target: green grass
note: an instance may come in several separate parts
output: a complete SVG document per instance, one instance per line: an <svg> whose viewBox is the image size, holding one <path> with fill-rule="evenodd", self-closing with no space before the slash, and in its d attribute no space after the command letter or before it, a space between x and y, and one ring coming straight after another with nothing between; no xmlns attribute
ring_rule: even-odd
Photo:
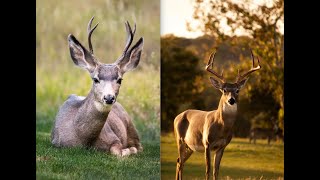
<svg viewBox="0 0 320 180"><path fill-rule="evenodd" d="M36 157L37 165L37 179L139 179L144 176L147 179L159 179L160 175L160 165L159 156L160 152L159 143L153 142L143 142L144 147L144 151L138 155L122 158L118 158L114 156L108 155L106 153L97 151L92 149L76 148L56 148L51 145L50 140L50 133L38 132L36 133L37 139L36 138L37 146L37 159Z"/></svg>
<svg viewBox="0 0 320 180"><path fill-rule="evenodd" d="M284 153L283 144L280 142L272 142L268 146L266 140L257 140L257 145L249 144L248 139L240 138L233 138L230 144L226 148L221 161L219 178L224 179L240 179L251 180L258 179L256 180L265 179L283 179L284 175ZM161 179L175 179L176 161L178 155L176 142L172 133L161 135ZM185 165L183 173L184 175L184 179L205 179L205 162L204 153L194 152Z"/></svg>
<svg viewBox="0 0 320 180"><path fill-rule="evenodd" d="M36 173L37 179L139 179L143 177L147 179L160 179L160 69L160 1L154 1L138 0L134 2L126 0L112 1L96 0L92 1L62 0L53 1L47 0L37 0L36 15L36 106ZM54 148L50 142L50 135L56 114L60 106L67 98L71 94L86 96L90 90L92 83L88 72L77 67L73 63L70 56L67 40L68 34L72 33L84 46L88 48L86 27L88 22L94 14L95 18L93 24L100 22L92 37L92 43L96 57L103 63L112 63L120 56L125 45L126 33L124 23L127 19L132 26L136 22L137 28L133 44L143 35L145 41L143 52L139 65L134 71L126 73L117 99L124 107L132 118L140 136L144 150L141 154L119 159L109 154L91 149L77 148Z"/></svg>

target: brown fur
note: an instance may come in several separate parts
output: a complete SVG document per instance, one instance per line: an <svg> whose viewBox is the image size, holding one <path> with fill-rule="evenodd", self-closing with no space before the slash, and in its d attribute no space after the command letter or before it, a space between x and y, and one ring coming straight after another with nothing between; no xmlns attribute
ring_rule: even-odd
<svg viewBox="0 0 320 180"><path fill-rule="evenodd" d="M210 151L215 151L214 178L218 177L219 166L225 147L228 145L232 138L232 128L236 118L236 111L232 110L232 108L236 108L237 104L231 106L226 102L232 97L238 100L238 95L234 92L240 88L240 86L236 84L224 84L222 89L228 89L228 91L223 93L217 110L209 111L191 110L187 110L179 114L174 121L174 130L177 142L179 155L177 162L176 179L182 179L182 173L184 164L194 151L202 152L205 153L207 167L206 172L206 176L207 180L209 177L211 162L211 156Z"/></svg>
<svg viewBox="0 0 320 180"><path fill-rule="evenodd" d="M127 42L124 53L114 64L104 64L99 62L92 53L94 51L90 48L90 52L80 44L80 43L73 35L69 35L68 39L71 57L74 63L78 66L88 70L93 81L91 90L86 97L71 95L68 98L60 108L55 120L54 127L52 131L52 144L57 147L74 147L76 146L91 147L119 156L125 156L139 152L143 149L136 129L130 117L121 104L115 101L118 95L122 77L124 73L133 69L138 65L143 47L143 37L130 49L129 48L134 35L131 30L129 23L127 21L126 26L129 39ZM90 26L93 19L93 17L90 22ZM90 38L88 43L91 44Z"/></svg>
<svg viewBox="0 0 320 180"><path fill-rule="evenodd" d="M192 154L195 151L204 152L206 161L206 179L208 180L210 176L211 162L211 151L215 151L214 158L214 164L213 179L217 179L219 171L220 163L225 148L230 142L233 134L232 130L237 114L238 91L243 87L248 79L247 76L253 72L261 68L258 57L258 66L254 68L254 57L251 50L252 58L252 68L246 73L242 75L238 74L236 83L224 83L223 73L220 75L212 69L215 55L215 52L210 54L209 60L205 69L216 76L221 81L219 81L210 76L210 81L215 88L220 90L222 93L217 110L209 111L191 110L187 110L179 114L174 121L174 131L178 148L178 154L176 170L176 180L181 180L184 164Z"/></svg>

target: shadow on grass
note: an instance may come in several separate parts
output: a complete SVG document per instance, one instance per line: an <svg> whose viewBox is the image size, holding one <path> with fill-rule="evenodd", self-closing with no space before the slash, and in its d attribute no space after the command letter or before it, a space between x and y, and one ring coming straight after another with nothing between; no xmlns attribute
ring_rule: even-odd
<svg viewBox="0 0 320 180"><path fill-rule="evenodd" d="M232 179L245 179L250 178L255 179L259 179L263 176L263 179L279 179L283 178L283 174L275 172L264 170L245 169L245 168L232 167L220 166L220 170L219 175L222 179L226 179L228 177L227 176ZM184 177L183 179L204 179L205 177L205 168L206 168L204 164L199 166L200 165L192 164L191 162L187 162L184 167L184 169L183 173ZM172 164L174 163L168 162L161 162L161 179L173 179L175 178L175 174L176 166ZM212 169L211 171L211 176L212 174Z"/></svg>
<svg viewBox="0 0 320 180"><path fill-rule="evenodd" d="M244 138L233 138L231 142L227 147L220 167L220 179L244 179L248 180L259 179L262 177L262 179L283 179L283 144L277 143L269 145L263 142L257 142L257 144L251 144ZM176 161L178 154L174 136L171 132L167 134L162 134L161 141L161 175L162 179L175 179ZM186 163L184 170L184 179L205 179L205 162L203 153L194 153Z"/></svg>

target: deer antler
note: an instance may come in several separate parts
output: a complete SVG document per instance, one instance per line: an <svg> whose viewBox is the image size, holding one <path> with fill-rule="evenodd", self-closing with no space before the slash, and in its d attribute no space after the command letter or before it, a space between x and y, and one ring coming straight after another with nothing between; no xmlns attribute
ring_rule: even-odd
<svg viewBox="0 0 320 180"><path fill-rule="evenodd" d="M211 53L207 64L205 68L206 70L214 75L224 83L223 70L222 71L221 75L220 75L214 71L213 70L213 64L216 52L217 51ZM211 69L210 67L211 64Z"/></svg>
<svg viewBox="0 0 320 180"><path fill-rule="evenodd" d="M91 25L94 18L94 15L90 20L88 24L87 30L88 32L88 37L89 49L92 55L93 53L93 49L91 41L91 36L93 32L96 28L98 26L99 22L91 29Z"/></svg>
<svg viewBox="0 0 320 180"><path fill-rule="evenodd" d="M252 50L251 51L252 66L251 69L249 71L242 75L240 75L240 72L238 68L238 74L236 82L238 82L242 80L250 74L255 71L259 70L261 68L260 64L260 60L259 57L257 57L258 61L258 66L256 67L254 67L254 56Z"/></svg>
<svg viewBox="0 0 320 180"><path fill-rule="evenodd" d="M117 61L121 60L126 54L133 40L134 35L136 30L136 24L134 24L134 27L133 32L130 25L128 21L126 21L125 24L127 34L127 38L125 47L122 54L118 59Z"/></svg>
<svg viewBox="0 0 320 180"><path fill-rule="evenodd" d="M136 30L136 25L135 23L134 28L132 32L131 27L128 21L127 20L125 24L126 26L127 36L127 40L126 45L124 49L123 54L125 54L130 46L133 40L134 35Z"/></svg>

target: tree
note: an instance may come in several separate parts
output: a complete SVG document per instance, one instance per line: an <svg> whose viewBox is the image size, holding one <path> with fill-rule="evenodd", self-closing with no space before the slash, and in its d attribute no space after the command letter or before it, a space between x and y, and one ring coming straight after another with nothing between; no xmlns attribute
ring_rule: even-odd
<svg viewBox="0 0 320 180"><path fill-rule="evenodd" d="M172 36L161 37L161 105L161 131L172 131L174 118L180 113L185 110L184 107L188 106L188 107L192 106L194 98L198 91L196 89L197 87L194 83L196 78L200 76L202 72L197 67L198 62L198 58L191 52L184 49L177 44L179 39L179 38Z"/></svg>
<svg viewBox="0 0 320 180"><path fill-rule="evenodd" d="M196 0L194 4L194 12L193 16L194 20L199 22L200 25L196 27L201 29L205 34L213 36L216 38L218 44L228 40L232 41L234 36L247 36L252 40L248 42L247 41L246 50L253 49L255 55L261 57L261 61L262 69L252 78L255 80L248 84L247 92L249 101L257 101L259 97L267 94L271 94L271 98L273 98L277 105L273 108L275 110L271 116L275 115L278 120L279 127L283 129L283 118L284 102L283 89L284 79L283 75L284 65L283 46L284 36L282 31L284 15L284 0L275 0L271 2L261 2L260 4L256 4L251 0L242 1L224 0L212 0L206 1L200 0ZM243 70L250 68L245 58L239 58L243 62L238 68ZM191 22L187 22L187 27L191 30L194 28ZM261 109L257 109L256 112L266 110L262 105ZM236 45L237 41L232 42Z"/></svg>

